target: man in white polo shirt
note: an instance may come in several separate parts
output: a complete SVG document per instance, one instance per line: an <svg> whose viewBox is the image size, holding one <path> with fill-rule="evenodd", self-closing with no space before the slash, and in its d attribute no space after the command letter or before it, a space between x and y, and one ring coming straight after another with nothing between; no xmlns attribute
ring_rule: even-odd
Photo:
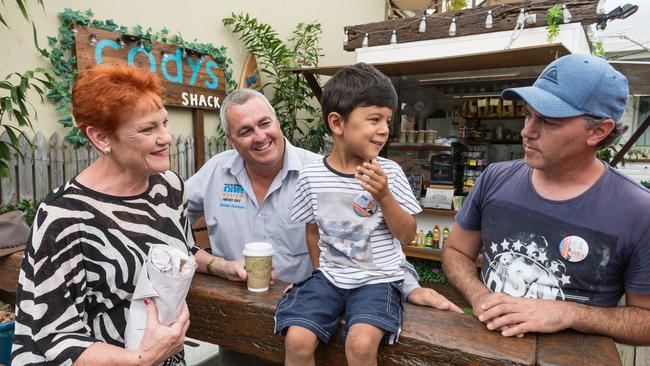
<svg viewBox="0 0 650 366"><path fill-rule="evenodd" d="M264 95L252 89L239 89L229 94L222 103L220 114L222 128L234 149L223 152L213 157L194 175L186 183L190 221L195 222L204 215L210 239L212 254L216 256L207 266L210 273L236 281L243 281L247 278L242 253L245 242L264 241L272 243L275 251L273 262L277 279L292 283L301 281L311 275L312 269L306 244L304 224L291 222L290 215L296 191L296 183L300 170L314 161L321 160L322 156L291 145L284 137L274 110ZM411 303L429 306L444 310L457 307L434 290L420 287L415 269L404 259L403 266L405 276L401 295Z"/></svg>

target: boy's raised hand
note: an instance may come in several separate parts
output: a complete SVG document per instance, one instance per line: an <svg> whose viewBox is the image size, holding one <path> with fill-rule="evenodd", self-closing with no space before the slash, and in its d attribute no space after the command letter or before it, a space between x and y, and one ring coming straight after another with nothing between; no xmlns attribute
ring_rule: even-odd
<svg viewBox="0 0 650 366"><path fill-rule="evenodd" d="M365 161L361 166L357 166L357 172L356 177L359 181L362 187L370 193L374 199L381 203L382 199L386 197L389 191L387 177L377 162L373 159L370 163Z"/></svg>

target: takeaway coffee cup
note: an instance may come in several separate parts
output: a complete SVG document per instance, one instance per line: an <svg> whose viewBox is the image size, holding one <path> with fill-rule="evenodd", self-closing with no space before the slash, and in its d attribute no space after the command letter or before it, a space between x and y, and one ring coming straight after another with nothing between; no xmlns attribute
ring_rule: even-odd
<svg viewBox="0 0 650 366"><path fill-rule="evenodd" d="M272 245L265 242L253 242L245 244L243 252L245 260L245 267L247 274L247 286L249 291L256 292L263 292L268 290L270 275L272 267L272 257L274 253Z"/></svg>

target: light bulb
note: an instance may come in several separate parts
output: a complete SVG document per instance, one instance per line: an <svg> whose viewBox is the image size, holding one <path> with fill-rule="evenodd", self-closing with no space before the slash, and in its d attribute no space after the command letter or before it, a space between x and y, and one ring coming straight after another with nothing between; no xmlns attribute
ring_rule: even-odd
<svg viewBox="0 0 650 366"><path fill-rule="evenodd" d="M368 47L368 33L365 33L365 35L362 41L362 47Z"/></svg>
<svg viewBox="0 0 650 366"><path fill-rule="evenodd" d="M346 28L343 40L343 46L346 47L348 46L349 40L348 34L348 30Z"/></svg>
<svg viewBox="0 0 650 366"><path fill-rule="evenodd" d="M166 51L163 51L163 60L167 60L169 56Z"/></svg>
<svg viewBox="0 0 650 366"><path fill-rule="evenodd" d="M78 30L74 28L72 28L71 31L72 35L71 33L72 38L76 38L76 36L78 32Z"/></svg>
<svg viewBox="0 0 650 366"><path fill-rule="evenodd" d="M136 47L141 48L143 48L143 44L141 40L138 40L136 43Z"/></svg>
<svg viewBox="0 0 650 366"><path fill-rule="evenodd" d="M596 37L596 26L595 24L591 24L587 29L587 36L590 41L594 42Z"/></svg>
<svg viewBox="0 0 650 366"><path fill-rule="evenodd" d="M489 10L487 15L486 17L485 24L485 28L489 29L493 27L493 19L491 10Z"/></svg>
<svg viewBox="0 0 650 366"><path fill-rule="evenodd" d="M566 5L563 5L563 21L565 24L571 22L572 16Z"/></svg>
<svg viewBox="0 0 650 366"><path fill-rule="evenodd" d="M125 47L125 43L121 35L119 38L118 36L117 42L120 48L124 48Z"/></svg>
<svg viewBox="0 0 650 366"><path fill-rule="evenodd" d="M523 24L525 20L524 9L522 8L518 16L516 23L521 23Z"/></svg>
<svg viewBox="0 0 650 366"><path fill-rule="evenodd" d="M182 57L185 58L186 58L188 54L186 49L184 47L182 50Z"/></svg>
<svg viewBox="0 0 650 366"><path fill-rule="evenodd" d="M89 41L90 45L96 45L97 41L96 35L95 34L91 34L89 38Z"/></svg>
<svg viewBox="0 0 650 366"><path fill-rule="evenodd" d="M426 18L427 17L423 16L418 28L418 32L421 33L425 33L426 31Z"/></svg>
<svg viewBox="0 0 650 366"><path fill-rule="evenodd" d="M392 34L390 38L390 44L393 45L397 44L397 41L396 30L394 30L393 29Z"/></svg>
<svg viewBox="0 0 650 366"><path fill-rule="evenodd" d="M450 36L454 36L456 35L456 31L457 27L456 26L456 22L455 18L456 17L452 18L452 21L449 28L449 34Z"/></svg>
<svg viewBox="0 0 650 366"><path fill-rule="evenodd" d="M600 15L604 15L606 12L606 0L599 0L598 5L597 3L596 13Z"/></svg>

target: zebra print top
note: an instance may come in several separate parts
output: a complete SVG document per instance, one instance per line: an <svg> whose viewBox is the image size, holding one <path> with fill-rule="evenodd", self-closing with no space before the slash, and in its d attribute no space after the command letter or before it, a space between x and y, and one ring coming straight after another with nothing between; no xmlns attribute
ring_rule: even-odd
<svg viewBox="0 0 650 366"><path fill-rule="evenodd" d="M200 249L195 246L187 216L187 203L181 178L171 171L150 176L148 189L140 195L128 197L115 197L97 192L81 185L74 178L48 195L39 207L22 264L17 293L17 315L11 365L71 365L85 349L95 342L103 342L120 347L124 346L124 335L131 299L140 270L147 256L150 245L164 243L195 254ZM182 352L165 361L165 365L185 365Z"/></svg>

